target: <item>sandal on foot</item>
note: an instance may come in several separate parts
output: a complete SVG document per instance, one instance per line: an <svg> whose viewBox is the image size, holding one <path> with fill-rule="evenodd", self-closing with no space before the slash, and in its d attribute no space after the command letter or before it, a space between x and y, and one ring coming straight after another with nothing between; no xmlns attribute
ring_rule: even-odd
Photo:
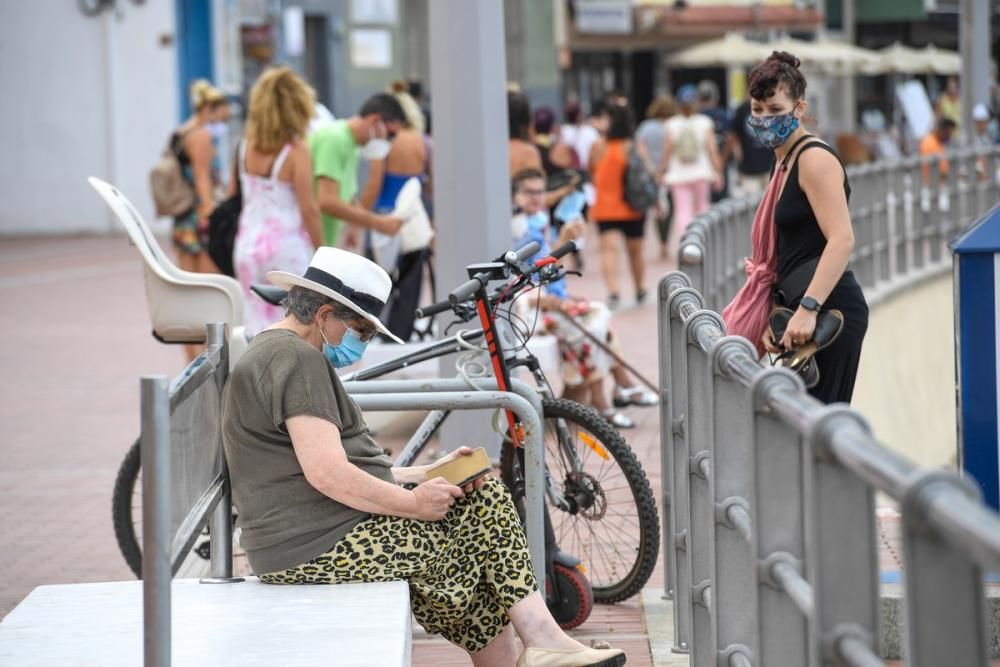
<svg viewBox="0 0 1000 667"><path fill-rule="evenodd" d="M638 386L630 387L615 386L612 399L615 407L625 407L631 405L643 407L655 406L659 404L659 398L654 392L645 390Z"/></svg>
<svg viewBox="0 0 1000 667"><path fill-rule="evenodd" d="M607 421L617 428L622 429L629 429L635 427L635 422L627 416L612 409L610 409L601 413L601 416Z"/></svg>
<svg viewBox="0 0 1000 667"><path fill-rule="evenodd" d="M648 294L647 290L643 289L639 289L636 294L636 304L643 304Z"/></svg>
<svg viewBox="0 0 1000 667"><path fill-rule="evenodd" d="M591 648L583 647L576 649L552 649L528 648L523 651L516 663L517 667L620 667L626 664L626 657L623 650L613 648L606 642L596 640Z"/></svg>
<svg viewBox="0 0 1000 667"><path fill-rule="evenodd" d="M607 304L608 309L613 311L618 309L620 305L620 298L617 293L613 293L608 295Z"/></svg>

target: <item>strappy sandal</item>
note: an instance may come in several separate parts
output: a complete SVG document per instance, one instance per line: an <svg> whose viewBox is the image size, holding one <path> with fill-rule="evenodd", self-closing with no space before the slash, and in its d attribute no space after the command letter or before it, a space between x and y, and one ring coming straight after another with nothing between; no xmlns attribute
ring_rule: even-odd
<svg viewBox="0 0 1000 667"><path fill-rule="evenodd" d="M609 409L601 413L601 415L604 419L617 428L622 429L630 429L636 426L635 422L627 416L613 409Z"/></svg>
<svg viewBox="0 0 1000 667"><path fill-rule="evenodd" d="M612 398L614 406L620 408L632 405L642 407L654 406L659 404L659 398L654 392L645 390L640 386L629 387L615 386Z"/></svg>
<svg viewBox="0 0 1000 667"><path fill-rule="evenodd" d="M774 359L773 365L783 365L800 374L809 389L819 383L819 370L814 358L816 353L828 347L839 337L844 325L844 317L841 311L835 309L819 312L812 339L799 346L782 352ZM791 309L783 307L775 307L769 315L769 325L773 339L778 343L783 336L788 323L794 313Z"/></svg>

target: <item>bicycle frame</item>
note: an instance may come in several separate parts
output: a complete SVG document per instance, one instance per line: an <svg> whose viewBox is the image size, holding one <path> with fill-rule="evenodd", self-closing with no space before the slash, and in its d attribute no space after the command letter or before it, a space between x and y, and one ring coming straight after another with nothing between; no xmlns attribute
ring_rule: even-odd
<svg viewBox="0 0 1000 667"><path fill-rule="evenodd" d="M510 370L519 367L527 368L543 398L556 398L536 356L526 351L508 357L502 345L495 318L485 288L476 294L477 311L482 329L462 331L458 334L466 343L473 343L485 337L494 371L498 379L504 377L503 384L498 380L498 390L510 391ZM433 359L461 352L466 349L452 336L413 351L346 375L341 378L343 382L360 381L377 379L396 371ZM401 468L411 466L450 414L450 410L441 409L430 411L407 442L393 464ZM569 505L557 489L546 468L545 483L546 495L552 504L565 510ZM570 463L579 467L581 463L575 451L571 448L560 453L568 458ZM561 441L568 441L570 435L564 423L557 422L556 427ZM508 425L517 423L513 415L507 413ZM511 434L516 432L516 427L511 427Z"/></svg>

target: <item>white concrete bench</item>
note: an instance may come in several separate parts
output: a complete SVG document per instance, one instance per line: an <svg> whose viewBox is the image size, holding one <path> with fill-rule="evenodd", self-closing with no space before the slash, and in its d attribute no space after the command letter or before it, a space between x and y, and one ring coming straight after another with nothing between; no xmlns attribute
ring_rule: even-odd
<svg viewBox="0 0 1000 667"><path fill-rule="evenodd" d="M172 663L178 665L304 666L329 665L367 667L409 665L411 650L411 613L406 582L363 584L281 586L263 584L252 577L241 583L203 584L191 579L174 579L172 586ZM143 606L141 581L39 586L0 623L0 665L11 667L70 665L110 667L142 665L143 657Z"/></svg>

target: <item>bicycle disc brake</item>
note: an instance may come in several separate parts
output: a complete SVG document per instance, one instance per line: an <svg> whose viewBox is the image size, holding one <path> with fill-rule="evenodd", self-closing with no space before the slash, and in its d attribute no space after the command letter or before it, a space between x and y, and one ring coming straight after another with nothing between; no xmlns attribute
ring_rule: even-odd
<svg viewBox="0 0 1000 667"><path fill-rule="evenodd" d="M603 519L607 510L607 500L599 481L591 474L581 471L575 471L567 474L564 489L564 495L571 499L575 508L571 513L580 515L589 520L596 521Z"/></svg>

